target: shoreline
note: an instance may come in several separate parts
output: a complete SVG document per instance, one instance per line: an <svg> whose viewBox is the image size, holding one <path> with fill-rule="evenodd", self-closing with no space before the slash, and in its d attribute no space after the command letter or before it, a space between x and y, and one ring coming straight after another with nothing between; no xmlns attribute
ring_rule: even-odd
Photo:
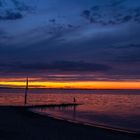
<svg viewBox="0 0 140 140"><path fill-rule="evenodd" d="M91 123L82 121L74 120L70 119L55 115L52 115L48 113L43 113L39 112L39 113L36 111L31 111L31 112L41 115L45 117L46 115L46 117L50 117L54 119L61 120L72 123L77 124L83 125L84 126L88 126L92 127L106 130L118 133L123 133L125 134L137 136L138 134L140 137L140 133L139 131L135 131L127 129L119 128L111 126L104 125L100 124Z"/></svg>
<svg viewBox="0 0 140 140"><path fill-rule="evenodd" d="M140 137L139 135L135 135L118 132L95 127L88 126L81 124L77 123L69 122L65 120L58 120L57 118L53 118L48 116L44 116L39 114L37 114L28 110L24 107L11 107L1 106L0 109L0 139L5 140L33 140L49 140L47 139L56 140L89 140L96 139L100 140L104 139L113 140L113 139L118 140L122 139L125 140L138 140Z"/></svg>

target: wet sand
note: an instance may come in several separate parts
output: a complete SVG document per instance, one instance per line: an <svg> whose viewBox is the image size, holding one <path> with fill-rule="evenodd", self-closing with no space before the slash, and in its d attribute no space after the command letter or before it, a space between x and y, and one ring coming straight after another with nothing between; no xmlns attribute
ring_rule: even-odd
<svg viewBox="0 0 140 140"><path fill-rule="evenodd" d="M120 139L127 140L139 140L140 136L138 135L133 135L125 133L122 133L94 127L86 126L79 124L72 123L62 120L58 120L50 117L44 116L39 115L32 112L29 112L26 108L22 107L6 107L2 106L4 107L0 107L0 140L94 140L106 140L104 139L111 140L122 140Z"/></svg>

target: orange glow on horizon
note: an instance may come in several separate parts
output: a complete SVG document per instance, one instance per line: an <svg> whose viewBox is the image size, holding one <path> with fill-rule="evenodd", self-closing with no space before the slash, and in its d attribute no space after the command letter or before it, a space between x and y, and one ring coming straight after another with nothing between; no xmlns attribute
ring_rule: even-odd
<svg viewBox="0 0 140 140"><path fill-rule="evenodd" d="M80 81L68 82L70 81L64 82L50 82L38 81L40 82L36 81L30 81L29 83L29 87L32 88L55 88L59 89L57 88L70 89L140 89L140 82L132 81ZM0 82L0 86L9 87L18 87L22 88L26 86L25 85L26 83L22 81L16 82L8 81L10 82L6 81L2 81L4 82Z"/></svg>

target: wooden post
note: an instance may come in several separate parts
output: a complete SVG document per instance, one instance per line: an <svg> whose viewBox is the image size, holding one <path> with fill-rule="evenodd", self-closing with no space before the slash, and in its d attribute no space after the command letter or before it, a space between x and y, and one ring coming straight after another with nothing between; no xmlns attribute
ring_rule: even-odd
<svg viewBox="0 0 140 140"><path fill-rule="evenodd" d="M25 95L24 104L26 105L27 104L27 100L28 88L28 78L27 76L26 82Z"/></svg>

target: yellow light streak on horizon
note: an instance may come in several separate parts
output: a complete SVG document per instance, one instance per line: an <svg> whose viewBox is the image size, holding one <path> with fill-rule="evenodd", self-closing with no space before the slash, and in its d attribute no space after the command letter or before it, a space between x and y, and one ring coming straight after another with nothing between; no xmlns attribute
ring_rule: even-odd
<svg viewBox="0 0 140 140"><path fill-rule="evenodd" d="M49 82L39 81L40 82L36 81L30 81L29 83L29 87L32 88L55 88L72 89L140 89L140 82L132 81L82 81L66 82L53 82L47 81ZM2 86L11 87L25 87L26 83L27 82L20 82L22 81L17 82L3 81L4 82L0 82L1 87Z"/></svg>

